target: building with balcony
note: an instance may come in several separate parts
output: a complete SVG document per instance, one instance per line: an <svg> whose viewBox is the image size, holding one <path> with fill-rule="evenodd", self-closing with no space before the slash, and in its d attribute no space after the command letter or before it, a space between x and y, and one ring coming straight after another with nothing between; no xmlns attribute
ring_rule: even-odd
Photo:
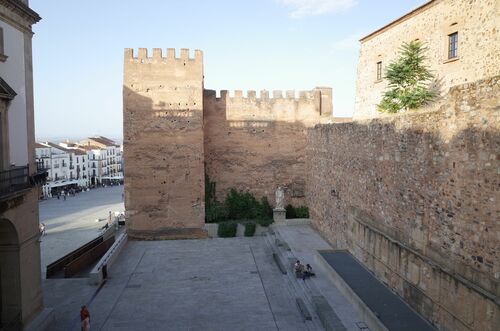
<svg viewBox="0 0 500 331"><path fill-rule="evenodd" d="M35 162L34 116L32 58L32 25L40 20L39 15L28 7L28 0L2 0L0 4L0 330L46 330L54 316L49 309L44 309L42 297L40 256L38 200L46 174Z"/></svg>
<svg viewBox="0 0 500 331"><path fill-rule="evenodd" d="M120 145L110 139L103 137L92 137L83 140L79 143L67 141L57 144L50 142L40 142L35 144L36 152L36 158L37 164L44 167L48 173L48 181L44 186L42 192L42 196L46 198L51 197L63 191L67 191L72 188L84 188L101 185L117 184L123 182L122 151Z"/></svg>
<svg viewBox="0 0 500 331"><path fill-rule="evenodd" d="M55 144L48 141L43 143L36 143L36 157L37 163L44 166L48 173L48 180L43 189L43 197L51 197L63 191L67 191L71 189L84 188L88 187L90 184L88 173L88 158L87 154L84 150L77 148L76 144L65 143Z"/></svg>
<svg viewBox="0 0 500 331"><path fill-rule="evenodd" d="M97 178L99 184L109 184L123 182L122 151L120 145L108 138L101 136L97 136L95 137L90 137L80 141L80 146L86 149L92 153L92 158L88 158L90 163L93 157L98 155L99 162L99 170Z"/></svg>

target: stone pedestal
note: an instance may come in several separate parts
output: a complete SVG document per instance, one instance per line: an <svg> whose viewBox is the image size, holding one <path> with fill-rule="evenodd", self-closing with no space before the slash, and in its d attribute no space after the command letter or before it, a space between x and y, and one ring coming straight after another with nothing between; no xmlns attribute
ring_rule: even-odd
<svg viewBox="0 0 500 331"><path fill-rule="evenodd" d="M273 209L273 219L275 223L285 223L286 219L286 210L282 208L277 208Z"/></svg>

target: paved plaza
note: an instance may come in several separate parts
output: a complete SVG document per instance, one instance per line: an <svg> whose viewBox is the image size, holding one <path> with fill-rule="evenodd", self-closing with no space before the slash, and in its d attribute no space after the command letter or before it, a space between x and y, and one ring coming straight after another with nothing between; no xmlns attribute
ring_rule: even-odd
<svg viewBox="0 0 500 331"><path fill-rule="evenodd" d="M99 230L107 221L96 222L96 219L107 219L109 211L124 211L124 207L122 199L123 186L109 186L111 187L97 188L86 192L82 192L64 199L53 198L41 201L39 205L40 217L40 222L46 224L46 235L41 238L41 263L43 276L45 274L46 266L85 243L91 240L99 235Z"/></svg>
<svg viewBox="0 0 500 331"><path fill-rule="evenodd" d="M311 322L304 320L296 305L297 293L291 290L289 276L282 274L273 260L269 243L264 236L249 238L225 238L197 240L159 241L129 241L110 271L108 281L100 288L89 285L85 279L53 279L44 281L44 294L46 306L55 308L56 322L54 330L78 330L78 314L80 305L87 304L90 310L93 330L271 330L324 330L315 314ZM318 276L305 282L313 282L329 302L348 330L359 330L354 323L362 321L345 299L328 280L320 266L316 264L313 255L313 250L330 247L308 226L280 227L283 237L287 239L294 253L306 263L311 263L316 270Z"/></svg>

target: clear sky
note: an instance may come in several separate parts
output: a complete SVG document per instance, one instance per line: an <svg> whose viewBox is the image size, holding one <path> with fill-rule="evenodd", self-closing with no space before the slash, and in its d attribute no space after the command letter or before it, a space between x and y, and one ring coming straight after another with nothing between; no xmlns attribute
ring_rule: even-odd
<svg viewBox="0 0 500 331"><path fill-rule="evenodd" d="M66 137L70 138L98 134L118 138L122 138L122 110L123 48L179 48L201 49L204 53L205 88L235 90L307 90L319 86L332 86L334 96L334 116L345 117L353 114L359 38L399 17L427 1L424 0L244 0L240 1L220 0L106 0L67 1L51 0L31 0L30 5L43 19L34 26L33 50L34 64L36 138Z"/></svg>

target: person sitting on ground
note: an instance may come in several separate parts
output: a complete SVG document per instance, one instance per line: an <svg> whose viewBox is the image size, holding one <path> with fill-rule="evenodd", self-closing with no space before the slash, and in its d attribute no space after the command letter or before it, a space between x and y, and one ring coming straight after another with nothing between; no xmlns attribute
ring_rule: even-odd
<svg viewBox="0 0 500 331"><path fill-rule="evenodd" d="M294 265L294 269L297 277L301 277L302 276L304 271L304 266L300 263L300 259L299 261L298 259Z"/></svg>
<svg viewBox="0 0 500 331"><path fill-rule="evenodd" d="M314 273L310 264L307 264L306 266L306 270L310 277L311 276L315 276L315 273Z"/></svg>
<svg viewBox="0 0 500 331"><path fill-rule="evenodd" d="M305 280L307 277L315 276L315 274L312 270L312 266L311 268L310 264L306 264L306 267L303 273L302 278L305 282Z"/></svg>

